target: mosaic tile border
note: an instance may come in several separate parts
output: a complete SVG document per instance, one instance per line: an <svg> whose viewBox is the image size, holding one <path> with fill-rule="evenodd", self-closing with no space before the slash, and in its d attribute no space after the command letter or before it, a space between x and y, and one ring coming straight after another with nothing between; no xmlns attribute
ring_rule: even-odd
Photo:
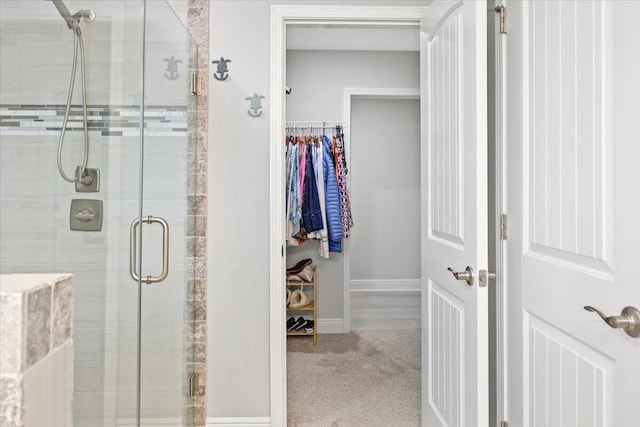
<svg viewBox="0 0 640 427"><path fill-rule="evenodd" d="M186 288L185 324L187 328L185 336L185 391L188 386L188 377L191 372L198 373L200 380L200 391L195 397L185 396L185 408L183 416L183 425L191 427L206 427L206 398L207 358L206 337L207 333L206 314L207 292L207 207L208 139L208 84L209 62L209 22L210 0L188 0L187 27L197 45L198 71L202 76L202 87L200 96L190 96L188 121L189 125L189 166L189 210L187 220L187 249L192 256L189 277Z"/></svg>
<svg viewBox="0 0 640 427"><path fill-rule="evenodd" d="M61 131L66 105L55 104L39 105L28 104L12 105L0 105L0 136L9 136L58 135ZM90 105L87 109L87 123L90 134L98 133L102 136L139 136L140 112L139 106L129 105L124 106ZM188 131L188 106L151 106L145 107L144 119L145 136L186 136ZM84 131L82 105L72 105L67 124L67 132L72 133Z"/></svg>

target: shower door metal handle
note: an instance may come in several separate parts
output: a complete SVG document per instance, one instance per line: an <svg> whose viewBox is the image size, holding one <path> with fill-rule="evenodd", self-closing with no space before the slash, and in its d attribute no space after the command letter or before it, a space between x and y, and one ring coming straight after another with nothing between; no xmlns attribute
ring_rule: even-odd
<svg viewBox="0 0 640 427"><path fill-rule="evenodd" d="M149 216L145 218L136 218L132 223L130 229L130 276L137 282L141 281L143 283L150 284L162 282L168 276L169 270L169 225L163 218ZM148 276L141 278L137 270L137 228L141 222L149 224L157 223L161 225L163 229L163 253L162 264L163 266L161 275L156 277L152 276Z"/></svg>

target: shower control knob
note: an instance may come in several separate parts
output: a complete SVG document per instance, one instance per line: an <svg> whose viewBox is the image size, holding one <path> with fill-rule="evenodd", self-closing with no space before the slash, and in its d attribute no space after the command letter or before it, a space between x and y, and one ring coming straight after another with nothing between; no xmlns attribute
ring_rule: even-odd
<svg viewBox="0 0 640 427"><path fill-rule="evenodd" d="M83 222L87 222L95 219L95 216L91 210L87 209L83 209L76 213L74 217L79 221Z"/></svg>

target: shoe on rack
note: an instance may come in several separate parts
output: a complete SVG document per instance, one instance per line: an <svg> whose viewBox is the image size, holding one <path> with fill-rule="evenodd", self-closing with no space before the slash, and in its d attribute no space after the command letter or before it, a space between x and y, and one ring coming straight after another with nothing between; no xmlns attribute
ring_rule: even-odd
<svg viewBox="0 0 640 427"><path fill-rule="evenodd" d="M295 265L291 267L286 270L287 275L300 273L305 266L309 266L313 263L312 259L308 258L300 261Z"/></svg>
<svg viewBox="0 0 640 427"><path fill-rule="evenodd" d="M288 307L293 309L298 308L302 308L310 304L311 301L307 295L301 290L296 289L292 293L289 303Z"/></svg>
<svg viewBox="0 0 640 427"><path fill-rule="evenodd" d="M308 265L303 268L300 272L293 274L287 274L287 281L300 281L311 282L313 279L313 274L315 269L315 265Z"/></svg>
<svg viewBox="0 0 640 427"><path fill-rule="evenodd" d="M305 326L304 325L305 332L310 334L314 332L314 321L312 320L307 320Z"/></svg>
<svg viewBox="0 0 640 427"><path fill-rule="evenodd" d="M303 317L299 317L295 322L295 323L292 329L291 330L299 331L299 330L303 329L307 321Z"/></svg>
<svg viewBox="0 0 640 427"><path fill-rule="evenodd" d="M300 316L297 323L299 323L298 326L297 325L295 329L296 331L300 331L302 330L306 327L308 320L301 317Z"/></svg>
<svg viewBox="0 0 640 427"><path fill-rule="evenodd" d="M287 319L287 324L286 322L287 327L287 331L292 331L293 329L297 324L297 322L295 318L293 317L291 317Z"/></svg>
<svg viewBox="0 0 640 427"><path fill-rule="evenodd" d="M288 307L290 303L291 299L292 291L290 289L286 289L286 307Z"/></svg>

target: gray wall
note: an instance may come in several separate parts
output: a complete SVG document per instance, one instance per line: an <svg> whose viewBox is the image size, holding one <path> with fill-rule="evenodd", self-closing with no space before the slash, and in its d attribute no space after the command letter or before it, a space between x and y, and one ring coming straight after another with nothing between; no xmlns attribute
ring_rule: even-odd
<svg viewBox="0 0 640 427"><path fill-rule="evenodd" d="M212 1L210 12L210 54L212 58L223 56L231 59L229 80L219 83L209 72L210 102L209 178L208 261L209 273L207 315L208 328L207 417L263 417L269 415L269 154L269 67L270 1ZM396 76L403 75L400 63L395 63L380 74L379 81L382 86L403 87L403 82ZM248 117L247 110L249 105L245 98L255 93L266 95L264 113L258 118ZM297 2L274 1L273 3L314 4L365 4L369 2ZM420 1L406 2L387 1L368 3L379 5L416 5L425 3ZM418 87L418 64L416 56L413 81L405 82L404 87ZM341 107L337 107L337 114L319 120L341 119ZM375 63L371 68L384 71L385 63ZM365 83L364 77L360 76L352 85ZM302 86L289 79L289 84L301 90ZM341 313L343 307L336 305L336 313ZM359 65L358 69L362 72L369 67ZM306 119L300 116L289 118L293 120Z"/></svg>
<svg viewBox="0 0 640 427"><path fill-rule="evenodd" d="M353 229L351 244L351 278L355 280L420 279L420 107L418 99L410 100L357 98L352 101L351 176L352 202L353 211L359 220L359 227Z"/></svg>
<svg viewBox="0 0 640 427"><path fill-rule="evenodd" d="M293 88L292 94L286 97L286 119L296 121L343 121L343 100L345 88L382 88L386 87L419 88L419 52L339 51L287 51L287 85ZM331 253L329 260L317 257L317 242L311 241L299 247L287 248L287 265L293 265L297 260L309 257L314 259L318 267L318 315L320 319L330 319L342 321L343 313L343 254ZM376 156L375 152L361 152L365 159ZM353 218L356 223L355 230L359 221L357 212ZM322 332L322 325L318 331Z"/></svg>
<svg viewBox="0 0 640 427"><path fill-rule="evenodd" d="M350 243L351 328L360 329L419 328L421 316L420 309L420 258L420 100L355 98L352 103L351 146L351 182L353 211L359 220L358 227L354 227Z"/></svg>
<svg viewBox="0 0 640 427"><path fill-rule="evenodd" d="M266 96L265 105L269 103L269 4L265 2L211 2L210 17L210 58L226 57L234 61L229 65L230 75L227 81L219 82L210 75L209 155L208 208L208 256L207 320L208 326L207 349L207 417L260 417L269 415L269 157L269 108L258 118L251 118L247 113L249 105L245 98L256 92Z"/></svg>

